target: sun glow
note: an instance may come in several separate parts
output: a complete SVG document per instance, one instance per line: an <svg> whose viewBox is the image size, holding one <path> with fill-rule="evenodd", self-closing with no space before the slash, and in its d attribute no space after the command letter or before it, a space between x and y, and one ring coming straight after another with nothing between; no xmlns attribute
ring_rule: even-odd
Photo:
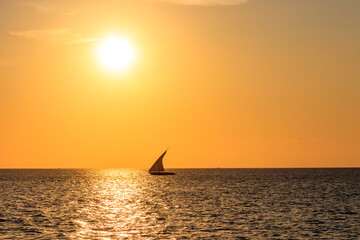
<svg viewBox="0 0 360 240"><path fill-rule="evenodd" d="M136 52L135 48L130 40L124 37L110 36L102 41L99 47L97 52L99 60L102 66L107 70L114 72L122 72L129 68L136 58Z"/></svg>

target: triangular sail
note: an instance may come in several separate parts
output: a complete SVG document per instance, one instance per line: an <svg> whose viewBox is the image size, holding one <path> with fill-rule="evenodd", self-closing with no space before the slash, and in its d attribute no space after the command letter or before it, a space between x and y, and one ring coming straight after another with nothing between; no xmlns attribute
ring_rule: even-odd
<svg viewBox="0 0 360 240"><path fill-rule="evenodd" d="M157 160L150 169L149 172L154 172L165 171L163 165L163 161L162 163L163 158L167 151L167 149Z"/></svg>

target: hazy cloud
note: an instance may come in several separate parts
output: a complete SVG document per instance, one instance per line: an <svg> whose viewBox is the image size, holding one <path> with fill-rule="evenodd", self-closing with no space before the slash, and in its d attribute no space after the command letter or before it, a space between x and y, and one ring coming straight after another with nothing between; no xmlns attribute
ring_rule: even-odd
<svg viewBox="0 0 360 240"><path fill-rule="evenodd" d="M67 15L72 16L77 14L77 10L69 8L65 7L60 1L54 2L46 2L33 0L29 0L27 1L22 1L18 2L19 5L24 8L30 9L36 12L45 14L54 13L58 13Z"/></svg>
<svg viewBox="0 0 360 240"><path fill-rule="evenodd" d="M21 1L20 4L23 7L29 8L38 12L45 13L49 12L54 9L53 8L53 7L49 5L35 1Z"/></svg>
<svg viewBox="0 0 360 240"><path fill-rule="evenodd" d="M237 5L246 3L249 0L161 0L164 1L172 2L174 3L188 5L203 5L207 6L226 5Z"/></svg>
<svg viewBox="0 0 360 240"><path fill-rule="evenodd" d="M72 16L76 15L77 13L78 15L78 11L72 10L74 11L71 11L65 12L65 15Z"/></svg>
<svg viewBox="0 0 360 240"><path fill-rule="evenodd" d="M35 30L11 32L9 33L12 35L27 38L42 41L50 44L61 45L78 44L88 42L95 41L95 39L87 38L82 37L80 34L74 32L72 29L68 28L55 28L57 29Z"/></svg>

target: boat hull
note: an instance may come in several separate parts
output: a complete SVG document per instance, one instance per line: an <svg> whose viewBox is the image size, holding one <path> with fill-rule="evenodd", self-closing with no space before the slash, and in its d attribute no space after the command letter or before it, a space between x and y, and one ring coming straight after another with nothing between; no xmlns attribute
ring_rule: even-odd
<svg viewBox="0 0 360 240"><path fill-rule="evenodd" d="M148 172L152 175L175 175L175 173L169 172Z"/></svg>

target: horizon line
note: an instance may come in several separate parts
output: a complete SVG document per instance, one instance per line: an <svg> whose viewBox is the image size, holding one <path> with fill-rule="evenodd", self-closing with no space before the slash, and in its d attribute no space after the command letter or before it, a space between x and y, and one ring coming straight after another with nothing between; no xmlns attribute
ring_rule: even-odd
<svg viewBox="0 0 360 240"><path fill-rule="evenodd" d="M204 167L200 167L180 168L165 168L168 169L348 169L352 168L357 169L355 168L360 168L360 166L352 167L348 167L344 166L342 167ZM35 168L0 168L0 170L51 170L55 170L59 169L60 170L65 169L63 170L70 169L68 170L75 169L126 169L130 169L147 170L147 168L142 168L122 167L103 167L105 168L99 167L79 167L71 168L73 167L66 168L68 167L52 168L45 168L47 167L42 168L38 168L34 167Z"/></svg>

